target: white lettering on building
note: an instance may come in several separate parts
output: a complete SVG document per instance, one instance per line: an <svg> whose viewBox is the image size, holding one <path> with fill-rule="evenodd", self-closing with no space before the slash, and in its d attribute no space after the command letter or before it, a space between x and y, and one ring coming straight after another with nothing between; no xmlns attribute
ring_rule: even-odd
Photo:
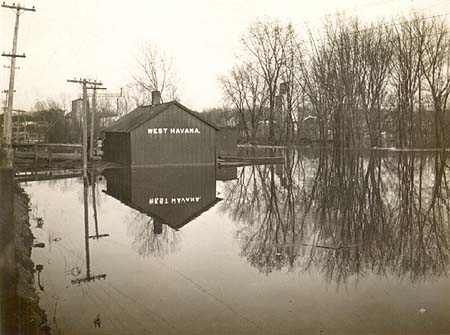
<svg viewBox="0 0 450 335"><path fill-rule="evenodd" d="M152 135L167 134L176 134L174 135L181 134L199 134L201 133L199 129L197 128L148 128L147 132Z"/></svg>
<svg viewBox="0 0 450 335"><path fill-rule="evenodd" d="M149 198L148 204L151 205L156 205L179 204L196 203L200 202L201 198L200 196L196 196L194 197L171 197L173 198L161 197Z"/></svg>

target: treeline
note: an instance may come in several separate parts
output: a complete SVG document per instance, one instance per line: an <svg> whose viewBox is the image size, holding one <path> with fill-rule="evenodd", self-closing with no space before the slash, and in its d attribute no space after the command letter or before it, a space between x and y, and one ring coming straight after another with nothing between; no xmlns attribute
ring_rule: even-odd
<svg viewBox="0 0 450 335"><path fill-rule="evenodd" d="M26 113L13 115L12 119L14 127L13 128L13 140L17 142L37 141L40 142L67 143L76 142L78 139L72 136L74 132L73 125L65 116L65 111L58 108L49 108ZM0 126L3 127L3 114L0 117Z"/></svg>
<svg viewBox="0 0 450 335"><path fill-rule="evenodd" d="M450 139L448 134L449 118L447 104L450 91L450 39L447 23L439 16L427 17L422 15L394 22L381 21L376 24L365 25L355 18L350 19L340 16L324 24L324 33L320 38L310 33L306 40L301 40L293 26L269 20L259 21L252 25L242 39L243 53L229 73L220 79L227 105L233 111L234 123L241 129L242 141L267 142L272 144L295 143L307 140L316 140L322 143L332 143L337 148L362 146L433 147L448 147Z"/></svg>
<svg viewBox="0 0 450 335"><path fill-rule="evenodd" d="M77 104L71 106L65 97L60 97L56 99L37 100L32 111L19 113L14 114L12 118L13 122L13 140L19 142L30 142L71 143L81 143L82 129L82 106L81 101ZM119 104L115 105L106 99L101 99L97 103L97 116L95 120L95 136L98 135L100 127L106 126L108 122L113 122L112 118L119 114L119 108ZM90 132L91 119L91 109L87 112L88 129ZM0 115L0 127L3 123L3 115ZM87 106L90 108L90 102Z"/></svg>

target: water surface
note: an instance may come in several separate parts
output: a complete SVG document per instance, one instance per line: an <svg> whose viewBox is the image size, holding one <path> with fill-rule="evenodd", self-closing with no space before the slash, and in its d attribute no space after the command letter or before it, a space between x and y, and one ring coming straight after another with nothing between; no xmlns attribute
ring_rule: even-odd
<svg viewBox="0 0 450 335"><path fill-rule="evenodd" d="M217 171L210 168L118 169L81 178L21 183L31 200L31 222L36 241L45 243L45 248L33 248L32 258L35 263L43 265L38 284L41 307L46 311L53 334L288 334L317 333L442 334L450 332L449 227L449 211L448 164L442 155L328 153L288 152L284 166L255 166ZM94 321L99 314L101 328L95 328Z"/></svg>

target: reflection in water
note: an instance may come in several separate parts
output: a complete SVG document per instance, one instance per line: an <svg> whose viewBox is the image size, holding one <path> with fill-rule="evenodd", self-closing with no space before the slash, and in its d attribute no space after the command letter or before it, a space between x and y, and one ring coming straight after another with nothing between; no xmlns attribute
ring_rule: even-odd
<svg viewBox="0 0 450 335"><path fill-rule="evenodd" d="M258 166L242 169L237 182L227 185L226 198L222 206L239 224L237 237L241 244L242 254L254 266L266 274L286 266L290 269L298 268L307 271L313 268L320 269L328 280L344 283L352 276L358 277L370 272L380 275L391 274L414 281L425 280L432 276L441 276L448 273L449 223L449 190L446 180L446 157L441 154L434 156L403 154L385 157L375 154L366 157L350 153L344 157L330 153L311 159L302 160L302 156L291 152L284 167Z"/></svg>
<svg viewBox="0 0 450 335"><path fill-rule="evenodd" d="M444 156L396 155L387 156L350 154L345 157L330 154L308 155L288 152L285 165L248 167L217 172L208 168L112 170L105 172L106 183L86 174L80 179L51 182L33 182L22 185L33 200L36 242L45 242L45 247L32 249L36 272L35 277L41 306L47 311L53 334L147 334L151 333L216 334L269 334L330 333L377 333L381 334L448 333L449 280L443 276L448 273L448 205L447 168ZM344 285L357 278L359 283L347 289L330 290L330 283ZM206 213L217 201L218 192L226 199ZM88 281L102 274L107 274L107 280ZM165 256L144 258L140 255ZM179 253L167 255L178 248Z"/></svg>
<svg viewBox="0 0 450 335"><path fill-rule="evenodd" d="M104 172L107 182L107 188L106 193L119 200L135 210L129 223L129 229L134 237L134 246L141 256L153 255L162 256L177 250L180 240L177 231L216 204L220 199L216 197L216 179L215 168L210 166L195 166L193 167L162 167L123 169L111 169Z"/></svg>
<svg viewBox="0 0 450 335"><path fill-rule="evenodd" d="M85 246L86 268L86 275L83 277L79 277L72 280L71 281L72 284L78 284L86 282L94 281L98 279L106 279L106 274L91 274L91 265L90 252L89 239L94 238L98 239L102 237L106 237L110 235L106 234L98 234L98 223L96 203L96 194L95 179L92 173L89 179L89 177L86 168L83 172L83 198L84 220L84 238ZM89 200L88 202L89 194L89 181L91 181L92 187L92 202L94 215L96 235L90 236L89 233ZM79 272L78 275L82 275Z"/></svg>
<svg viewBox="0 0 450 335"><path fill-rule="evenodd" d="M89 236L89 238L96 239L104 238L109 236L109 234L101 233L99 233L98 211L97 210L97 200L98 196L97 191L96 177L94 173L89 174L89 180L91 184L92 202L93 214L94 218L95 230L95 235ZM86 187L84 187L84 197L86 205L87 205L87 194Z"/></svg>

